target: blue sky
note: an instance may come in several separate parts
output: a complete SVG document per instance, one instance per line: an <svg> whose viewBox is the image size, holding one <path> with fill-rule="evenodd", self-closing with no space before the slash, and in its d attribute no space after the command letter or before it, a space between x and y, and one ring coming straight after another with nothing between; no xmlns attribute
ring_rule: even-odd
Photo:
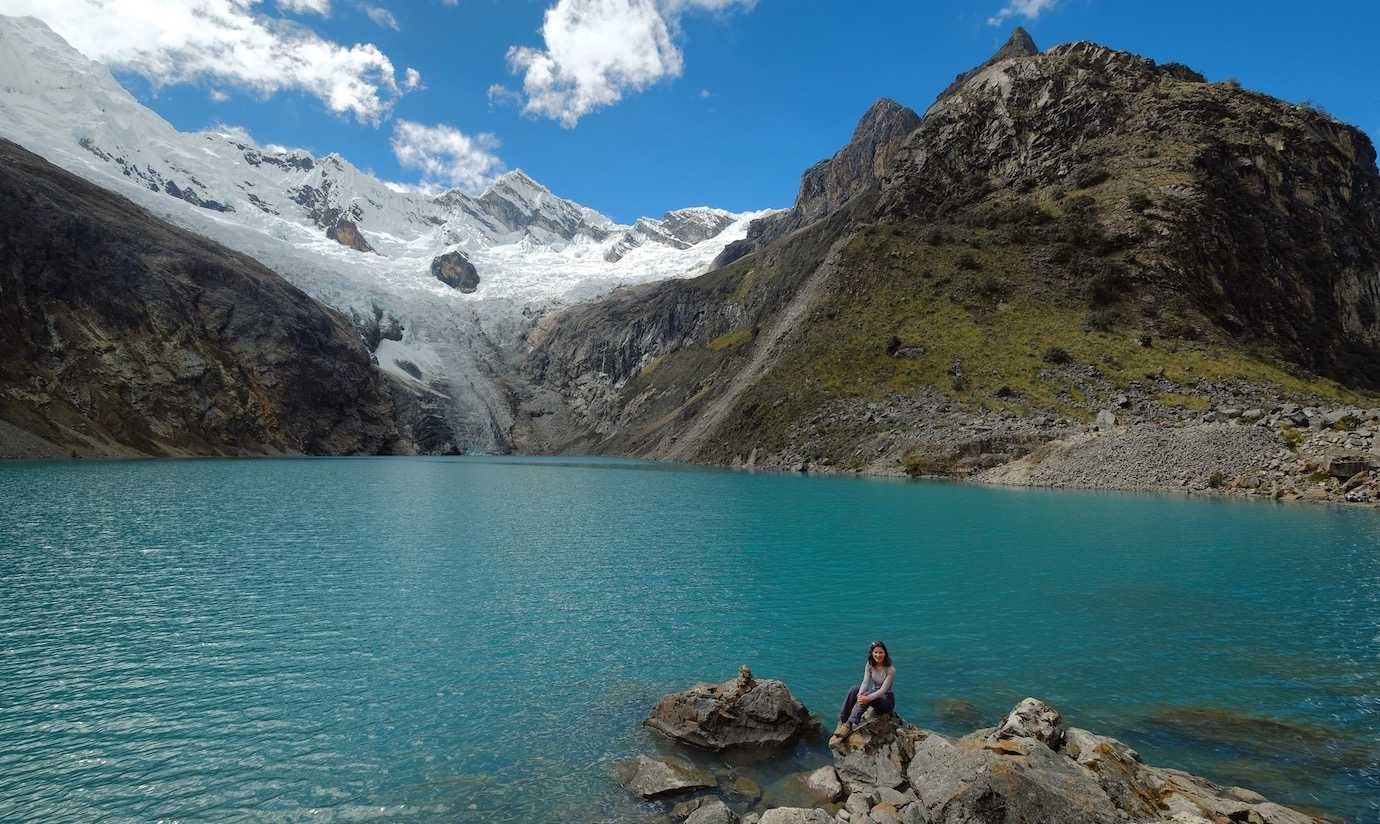
<svg viewBox="0 0 1380 824"><path fill-rule="evenodd" d="M1314 100L1338 117L1380 137L1380 85L1374 65L1373 35L1380 25L1380 3L1337 0L1321 10L1303 3L1076 0L917 0L910 2L801 0L185 0L182 7L201 5L233 28L241 16L299 49L303 38L335 48L325 68L295 65L266 78L247 68L195 64L195 57L159 55L177 36L155 32L162 45L143 46L146 26L121 25L118 36L90 29L93 9L107 0L0 0L0 13L37 12L83 51L122 67L116 74L141 99L182 130L197 130L219 122L246 128L257 141L339 152L387 181L478 186L503 169L521 168L559 193L623 221L681 206L708 204L738 210L790 205L802 170L842 146L866 106L883 95L922 111L955 74L984 60L1018 24L1026 27L1041 47L1083 39L1194 67L1213 81L1233 77L1248 87L1292 101ZM377 102L358 102L330 84L351 73L380 85ZM411 123L410 166L400 163L400 123ZM420 86L408 89L407 68L420 73ZM588 21L600 13L610 18L601 29Z"/></svg>

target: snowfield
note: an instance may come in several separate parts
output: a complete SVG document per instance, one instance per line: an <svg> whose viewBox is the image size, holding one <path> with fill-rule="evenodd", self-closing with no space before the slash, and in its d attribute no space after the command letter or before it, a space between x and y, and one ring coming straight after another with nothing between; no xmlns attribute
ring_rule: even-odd
<svg viewBox="0 0 1380 824"><path fill-rule="evenodd" d="M376 353L380 366L416 389L446 398L454 429L466 432L464 450L502 449L511 417L493 376L512 355L528 322L546 308L594 297L616 286L701 274L726 245L745 236L749 222L771 211L738 213L698 206L622 226L596 211L561 198L520 171L508 172L478 196L455 190L432 196L378 180L335 153L318 158L305 151L260 145L236 130L181 133L130 95L103 65L84 57L37 19L0 16L0 135L98 185L117 191L164 219L254 257L315 298L345 314L370 315L375 305L402 323L403 340L383 340ZM481 282L471 295L448 287L430 273L433 258L459 249L477 269ZM372 251L357 251L326 236L345 221L354 226Z"/></svg>

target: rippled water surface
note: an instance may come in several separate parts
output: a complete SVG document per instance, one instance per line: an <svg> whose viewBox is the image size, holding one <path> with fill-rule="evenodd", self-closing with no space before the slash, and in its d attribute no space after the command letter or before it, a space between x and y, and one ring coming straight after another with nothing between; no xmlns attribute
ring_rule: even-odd
<svg viewBox="0 0 1380 824"><path fill-rule="evenodd" d="M422 458L0 464L0 821L292 820L541 821L631 820L652 810L627 799L609 774L617 759L659 746L638 724L659 695L698 680L727 679L745 662L759 675L783 678L819 716L832 716L871 639L885 638L898 664L898 709L912 722L954 733L992 722L1027 693L1055 702L1075 724L1124 739L1153 763L1180 767L1359 822L1380 822L1380 522L1375 512L1165 497L1000 490L947 485L741 474L619 461ZM739 766L768 787L784 767ZM824 760L816 745L801 745L791 767Z"/></svg>

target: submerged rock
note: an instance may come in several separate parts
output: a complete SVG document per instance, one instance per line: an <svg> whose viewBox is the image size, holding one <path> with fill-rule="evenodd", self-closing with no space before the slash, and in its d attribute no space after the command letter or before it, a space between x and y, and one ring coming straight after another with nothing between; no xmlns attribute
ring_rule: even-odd
<svg viewBox="0 0 1380 824"><path fill-rule="evenodd" d="M715 751L743 747L777 747L791 743L818 726L804 705L795 698L783 682L770 679L755 679L747 668L743 666L738 678L714 685L701 683L683 692L663 696L644 723L675 740L698 747Z"/></svg>
<svg viewBox="0 0 1380 824"><path fill-rule="evenodd" d="M712 799L704 802L686 817L685 824L738 824L738 815L719 799Z"/></svg>
<svg viewBox="0 0 1380 824"><path fill-rule="evenodd" d="M769 810L762 814L758 824L834 824L834 819L827 813L822 810L806 808L783 808Z"/></svg>
<svg viewBox="0 0 1380 824"><path fill-rule="evenodd" d="M826 765L809 774L805 779L805 786L820 799L826 802L832 802L837 800L843 795L844 789L839 777L834 767Z"/></svg>
<svg viewBox="0 0 1380 824"><path fill-rule="evenodd" d="M709 772L683 764L655 759L645 755L640 755L620 767L619 776L625 787L643 799L654 799L716 786L716 781Z"/></svg>

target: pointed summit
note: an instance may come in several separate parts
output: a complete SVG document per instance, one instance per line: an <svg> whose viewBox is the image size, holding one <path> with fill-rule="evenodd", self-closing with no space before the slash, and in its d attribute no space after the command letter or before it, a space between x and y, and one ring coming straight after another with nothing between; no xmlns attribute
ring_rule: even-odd
<svg viewBox="0 0 1380 824"><path fill-rule="evenodd" d="M1038 55L1040 51L1029 33L1022 27L1018 26L1001 48L982 64L957 76L953 82L936 98L935 105L952 95L970 78L997 63L1009 59L1031 57Z"/></svg>
<svg viewBox="0 0 1380 824"><path fill-rule="evenodd" d="M1002 47L989 59L988 64L994 63L1001 60L1017 57L1030 57L1038 54L1039 50L1030 34L1022 27L1017 26L1010 37Z"/></svg>

